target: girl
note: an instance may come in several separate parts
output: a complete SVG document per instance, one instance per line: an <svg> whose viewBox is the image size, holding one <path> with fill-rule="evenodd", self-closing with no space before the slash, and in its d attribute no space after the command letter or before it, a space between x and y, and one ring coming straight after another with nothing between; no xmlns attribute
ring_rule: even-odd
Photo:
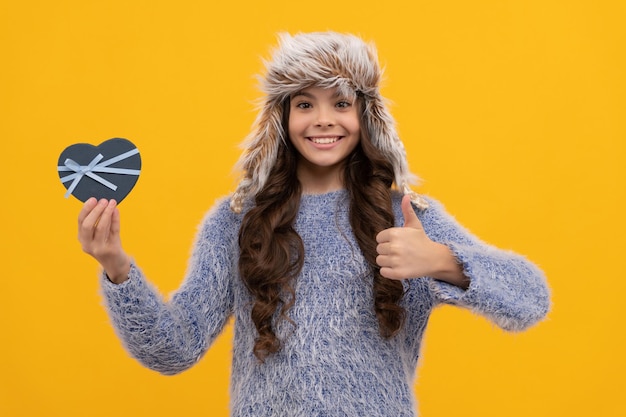
<svg viewBox="0 0 626 417"><path fill-rule="evenodd" d="M113 324L128 351L146 366L165 374L176 374L196 364L222 330L229 317L235 317L231 390L231 415L240 416L416 416L413 384L421 341L431 310L440 303L456 304L482 314L506 330L521 331L541 320L549 309L549 293L542 273L523 257L484 244L454 221L437 201L412 193L404 149L379 91L380 71L374 47L351 35L314 33L281 36L262 83L266 97L239 163L243 176L233 195L221 201L208 213L199 231L187 275L181 287L166 304L122 248L119 237L120 221L115 201L87 201L79 216L79 239L85 252L95 257L103 267L102 289Z"/></svg>

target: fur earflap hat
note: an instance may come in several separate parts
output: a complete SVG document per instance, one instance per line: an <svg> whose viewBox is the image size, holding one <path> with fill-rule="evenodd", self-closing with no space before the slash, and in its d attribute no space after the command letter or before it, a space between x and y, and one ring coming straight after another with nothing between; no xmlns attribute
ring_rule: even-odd
<svg viewBox="0 0 626 417"><path fill-rule="evenodd" d="M243 173L239 184L231 199L231 209L235 212L241 212L245 197L253 197L262 190L275 163L280 145L288 139L283 127L283 104L292 95L308 87L336 88L347 97L362 97L365 125L360 129L367 129L373 144L393 163L396 187L405 194L410 194L413 202L418 208L427 208L426 200L410 190L410 186L417 178L408 171L405 149L396 132L395 123L386 106L385 99L380 95L379 86L382 73L374 45L366 43L357 36L330 32L295 34L279 34L279 46L273 52L271 60L265 62L266 74L261 79L261 88L265 96L251 132L243 144L244 151L236 166Z"/></svg>

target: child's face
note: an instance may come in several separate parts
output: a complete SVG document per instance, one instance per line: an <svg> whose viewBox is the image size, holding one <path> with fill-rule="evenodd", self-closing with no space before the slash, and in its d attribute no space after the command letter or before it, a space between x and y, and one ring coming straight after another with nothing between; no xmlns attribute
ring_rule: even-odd
<svg viewBox="0 0 626 417"><path fill-rule="evenodd" d="M327 89L319 87L310 87L299 92L291 97L288 124L289 138L301 156L299 164L299 170L309 168L320 174L320 168L324 171L339 170L345 160L352 152L359 142L360 138L359 116L355 99L340 96L337 89Z"/></svg>

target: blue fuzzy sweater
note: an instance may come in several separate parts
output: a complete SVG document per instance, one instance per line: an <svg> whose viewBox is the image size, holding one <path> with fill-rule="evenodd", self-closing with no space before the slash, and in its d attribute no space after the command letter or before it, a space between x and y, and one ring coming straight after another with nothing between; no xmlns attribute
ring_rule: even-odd
<svg viewBox="0 0 626 417"><path fill-rule="evenodd" d="M277 326L277 334L283 342L283 348L260 364L252 353L256 332L250 316L251 297L238 276L238 233L243 215L231 212L227 199L220 201L207 215L200 230L184 283L166 304L136 266L132 266L129 280L117 286L102 276L103 295L114 326L128 351L144 365L164 374L174 374L189 368L201 358L222 330L229 317L235 317L231 387L231 416L416 416L413 388L421 341L431 310L440 303L457 304L482 315L506 330L517 331L527 328L544 317L550 306L548 287L541 271L523 257L485 244L470 234L449 216L438 202L429 199L430 207L417 213L430 239L449 246L462 264L466 275L471 279L470 288L464 290L430 278L417 278L404 281L406 292L403 302L407 312L406 322L399 334L391 339L382 339L373 307L372 279L349 225L347 191L337 191L324 195L303 195L295 227L303 240L305 249L304 267L297 280L295 305L288 312L295 326L282 319ZM403 221L398 193L392 200L398 226Z"/></svg>

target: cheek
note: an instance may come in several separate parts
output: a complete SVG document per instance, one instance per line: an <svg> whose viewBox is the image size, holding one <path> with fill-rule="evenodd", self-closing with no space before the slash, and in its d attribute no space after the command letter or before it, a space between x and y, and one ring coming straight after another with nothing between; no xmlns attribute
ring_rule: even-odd
<svg viewBox="0 0 626 417"><path fill-rule="evenodd" d="M305 125L304 121L302 117L295 116L295 117L290 114L289 118L288 119L288 123L287 129L289 136L296 135L301 132Z"/></svg>
<svg viewBox="0 0 626 417"><path fill-rule="evenodd" d="M348 128L350 132L357 134L360 138L360 124L358 115L355 113L350 114L348 118L346 118L345 122L344 120L346 128Z"/></svg>
<svg viewBox="0 0 626 417"><path fill-rule="evenodd" d="M360 139L361 137L361 131L360 126L358 122L356 122L350 127L350 131Z"/></svg>

